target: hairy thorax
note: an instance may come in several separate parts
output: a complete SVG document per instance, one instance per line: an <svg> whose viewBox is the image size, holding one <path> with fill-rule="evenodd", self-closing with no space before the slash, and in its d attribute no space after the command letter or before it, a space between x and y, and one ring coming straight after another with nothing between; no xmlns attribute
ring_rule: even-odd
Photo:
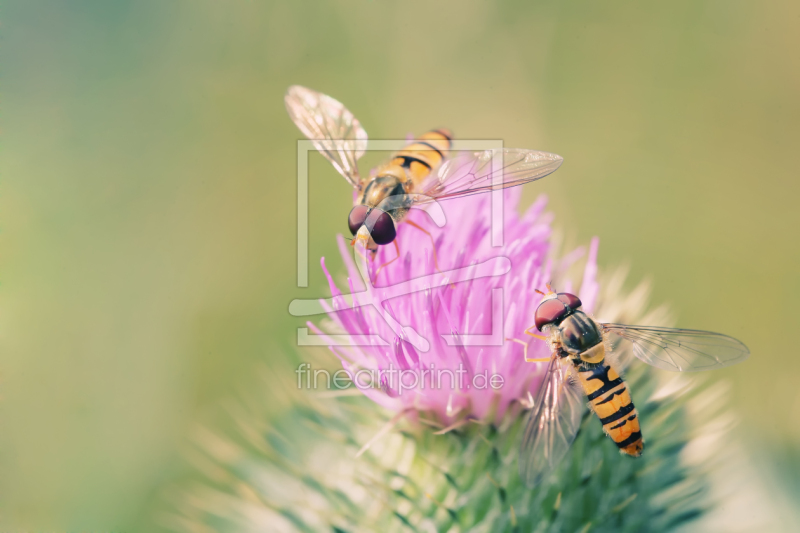
<svg viewBox="0 0 800 533"><path fill-rule="evenodd" d="M597 323L580 310L576 310L571 314L563 319L556 327L557 339L562 349L572 356L578 355L588 351L598 345L602 346L603 336Z"/></svg>

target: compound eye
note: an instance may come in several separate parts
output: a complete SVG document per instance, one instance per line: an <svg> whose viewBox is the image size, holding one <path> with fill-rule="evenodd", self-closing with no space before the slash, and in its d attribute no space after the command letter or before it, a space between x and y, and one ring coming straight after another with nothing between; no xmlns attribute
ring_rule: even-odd
<svg viewBox="0 0 800 533"><path fill-rule="evenodd" d="M535 315L535 323L537 328L541 331L544 326L554 323L565 317L569 312L564 303L556 298L547 300L541 303L537 309Z"/></svg>
<svg viewBox="0 0 800 533"><path fill-rule="evenodd" d="M348 224L351 234L355 236L359 229L364 223L370 210L369 206L358 205L353 207L348 218Z"/></svg>
<svg viewBox="0 0 800 533"><path fill-rule="evenodd" d="M556 298L561 301L571 309L574 310L580 307L582 304L581 300L576 296L572 294L568 293L559 293Z"/></svg>
<svg viewBox="0 0 800 533"><path fill-rule="evenodd" d="M396 231L393 219L389 214L376 208L371 211L366 221L366 225L374 242L379 245L384 245L393 242L396 236Z"/></svg>

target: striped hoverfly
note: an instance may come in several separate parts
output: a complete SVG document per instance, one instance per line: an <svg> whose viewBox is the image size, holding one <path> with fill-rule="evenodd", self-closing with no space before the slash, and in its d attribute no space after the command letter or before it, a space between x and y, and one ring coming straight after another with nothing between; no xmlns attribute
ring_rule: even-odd
<svg viewBox="0 0 800 533"><path fill-rule="evenodd" d="M356 191L356 201L348 216L348 227L354 237L350 244L359 242L374 255L379 246L394 243L398 258L400 254L396 239L398 223L404 222L428 235L434 248L433 257L436 263L436 253L432 235L421 226L406 218L409 209L439 200L454 198L521 185L541 178L557 170L564 159L555 154L531 150L507 148L492 150L453 152L452 134L445 129L432 130L413 140L367 177L360 177L357 162L367 149L367 135L360 123L341 103L327 95L299 86L290 86L285 97L285 104L290 117L301 131Z"/></svg>
<svg viewBox="0 0 800 533"><path fill-rule="evenodd" d="M564 458L576 436L588 406L601 423L604 431L625 455L637 457L643 453L644 443L637 412L627 384L607 358L606 350L612 340L621 340L630 343L634 355L643 362L663 370L687 372L717 369L744 361L749 355L749 350L743 343L729 336L706 331L597 322L581 310L582 301L571 293L557 293L547 284L548 292L535 291L544 296L535 313L535 325L524 331L528 336L547 341L551 349L551 356L539 359L527 359L527 343L517 339L507 339L524 345L525 361L549 363L525 427L520 447L519 470L522 480L530 487L539 484ZM543 335L530 332L535 326Z"/></svg>

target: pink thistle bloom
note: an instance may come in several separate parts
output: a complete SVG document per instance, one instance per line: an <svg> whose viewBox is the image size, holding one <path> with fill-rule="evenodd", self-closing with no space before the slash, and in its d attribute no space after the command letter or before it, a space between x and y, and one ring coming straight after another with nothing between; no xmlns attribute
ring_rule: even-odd
<svg viewBox="0 0 800 533"><path fill-rule="evenodd" d="M359 388L369 398L388 409L409 413L422 412L446 427L468 418L499 422L509 410L532 403L547 364L525 362L522 345L504 339L512 337L529 342L528 358L549 357L548 344L522 334L533 325L534 312L542 297L533 289L544 289L545 282L556 281L559 292L575 292L563 272L585 253L580 248L559 259L552 258L550 216L544 212L546 197L541 197L521 216L516 212L521 192L519 187L504 191L504 247L491 247L491 194L481 194L441 203L448 222L439 229L423 211L413 208L407 217L431 232L436 244L439 266L446 274L436 272L430 239L412 225L399 224L397 240L402 256L382 270L375 284L365 284L351 255L353 250L340 235L338 243L348 271L349 296L343 295L322 261L322 267L328 279L333 298L322 302L330 319L321 330L309 322L310 329L323 336ZM593 239L578 295L588 313L592 310L597 296L596 269L597 240ZM370 268L371 276L380 265L395 257L394 246L382 246ZM415 291L395 291L398 285L415 279ZM345 333L362 345L335 344ZM415 342L402 327L417 333L423 342ZM449 272L461 268L460 276ZM382 303L382 313L374 305Z"/></svg>

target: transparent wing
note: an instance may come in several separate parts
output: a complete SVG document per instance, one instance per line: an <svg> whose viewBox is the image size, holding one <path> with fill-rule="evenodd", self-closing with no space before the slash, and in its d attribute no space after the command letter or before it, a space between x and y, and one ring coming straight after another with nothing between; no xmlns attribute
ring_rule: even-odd
<svg viewBox="0 0 800 533"><path fill-rule="evenodd" d="M569 449L577 434L586 406L585 396L576 380L571 374L572 368L557 357L553 357L543 381L534 406L530 413L524 432L520 450L519 465L520 475L524 483L529 487L535 486L558 465Z"/></svg>
<svg viewBox="0 0 800 533"><path fill-rule="evenodd" d="M505 148L472 152L459 152L445 162L416 192L428 197L425 201L463 196L521 185L544 177L558 169L563 161L562 157L552 153L522 149Z"/></svg>
<svg viewBox="0 0 800 533"><path fill-rule="evenodd" d="M732 365L745 360L749 355L749 350L743 343L731 337L717 333L705 331L607 323L601 325L604 331L615 334L631 343L634 355L643 361L653 366L664 370L685 372L709 370Z"/></svg>
<svg viewBox="0 0 800 533"><path fill-rule="evenodd" d="M368 136L358 120L338 101L328 96L301 86L290 86L285 96L285 105L292 120L306 137L311 140L315 148L332 163L336 170L350 182L353 187L360 188L360 180L357 167L357 160L366 152Z"/></svg>

